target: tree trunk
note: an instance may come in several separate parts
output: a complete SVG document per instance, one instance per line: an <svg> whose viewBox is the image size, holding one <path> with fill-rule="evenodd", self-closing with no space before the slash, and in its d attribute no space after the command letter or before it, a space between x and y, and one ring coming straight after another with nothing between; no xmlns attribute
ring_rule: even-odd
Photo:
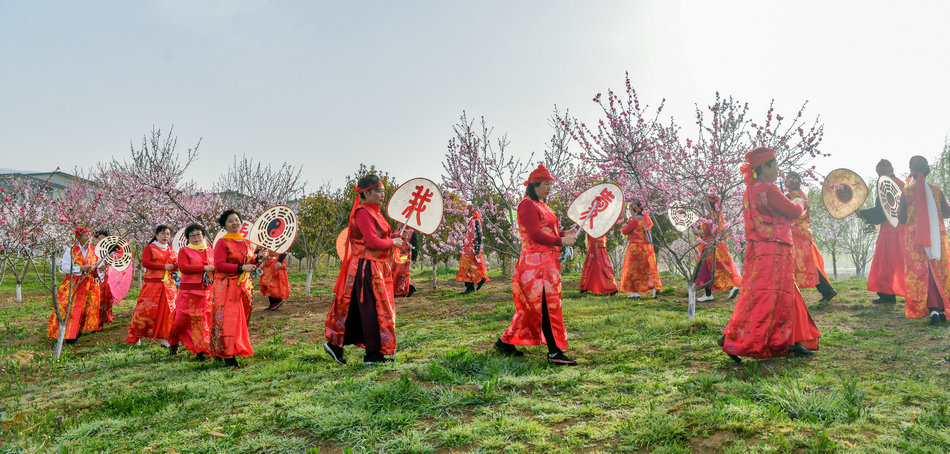
<svg viewBox="0 0 950 454"><path fill-rule="evenodd" d="M311 286L313 271L313 266L308 264L305 287L305 293L310 296L311 290Z"/></svg>
<svg viewBox="0 0 950 454"><path fill-rule="evenodd" d="M433 289L437 288L437 277L436 260L434 256L432 259L432 282L431 284Z"/></svg>
<svg viewBox="0 0 950 454"><path fill-rule="evenodd" d="M833 270L833 274L835 279L838 279L837 267L836 260L836 252L833 248L831 252L832 254Z"/></svg>
<svg viewBox="0 0 950 454"><path fill-rule="evenodd" d="M61 355L64 338L65 333L66 325L65 323L60 323L57 339L54 352L54 357L58 359Z"/></svg>
<svg viewBox="0 0 950 454"><path fill-rule="evenodd" d="M22 302L22 283L19 279L16 284L15 295L15 302L20 303Z"/></svg>
<svg viewBox="0 0 950 454"><path fill-rule="evenodd" d="M688 282L688 306L687 319L693 319L695 315L696 297L696 285L694 281Z"/></svg>
<svg viewBox="0 0 950 454"><path fill-rule="evenodd" d="M5 274L7 268L7 264L6 260L2 260L2 262L0 262L0 285L2 285Z"/></svg>

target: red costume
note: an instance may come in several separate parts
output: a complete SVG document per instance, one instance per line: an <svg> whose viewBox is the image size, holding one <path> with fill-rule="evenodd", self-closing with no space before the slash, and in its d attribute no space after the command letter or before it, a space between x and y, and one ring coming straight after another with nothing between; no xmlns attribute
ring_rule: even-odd
<svg viewBox="0 0 950 454"><path fill-rule="evenodd" d="M936 185L926 183L925 174L915 170L913 157L911 168L915 181L904 186L899 211L899 222L906 225L905 246L906 255L905 266L906 291L905 300L905 314L907 318L918 318L925 317L932 311L945 314L948 304L947 288L950 283L950 273L947 268L950 257L950 251L943 219L950 217L950 207L942 190Z"/></svg>
<svg viewBox="0 0 950 454"><path fill-rule="evenodd" d="M504 343L516 345L549 345L553 341L561 351L567 348L566 331L562 315L560 250L561 238L565 233L560 230L558 218L544 202L534 201L526 197L520 202L517 213L519 232L522 239L522 251L513 271L512 284L515 312L511 323L501 338ZM543 335L542 321L544 312L548 316L553 340Z"/></svg>
<svg viewBox="0 0 950 454"><path fill-rule="evenodd" d="M94 279L96 269L84 273L80 271L79 267L85 265L94 265L98 260L94 250L94 246L91 240L86 247L74 246L64 254L61 266L61 271L68 274L57 288L57 302L60 313L64 318L66 325L64 339L76 339L83 332L97 331L99 327L99 286ZM48 338L57 339L59 331L59 324L54 310L48 320L47 333ZM73 303L68 313L66 312L71 296Z"/></svg>
<svg viewBox="0 0 950 454"><path fill-rule="evenodd" d="M365 348L368 353L377 351L384 355L394 355L396 347L393 278L391 267L393 244L390 225L381 212L379 205L364 201L352 212L350 217L346 252L334 290L336 296L325 321L325 333L328 343L339 348L352 343Z"/></svg>
<svg viewBox="0 0 950 454"><path fill-rule="evenodd" d="M394 282L394 296L409 296L413 293L415 289L411 282L411 264L417 259L417 246L415 230L407 226L403 232L402 237L406 243L411 245L411 250L402 250L394 248L393 253L393 260L392 271Z"/></svg>
<svg viewBox="0 0 950 454"><path fill-rule="evenodd" d="M659 292L663 290L657 266L656 256L649 232L654 224L648 215L635 215L621 228L621 233L630 236L621 273L620 286L620 291L641 293L655 290Z"/></svg>
<svg viewBox="0 0 950 454"><path fill-rule="evenodd" d="M727 245L724 240L720 240L717 244L715 253L708 254L702 265L696 283L701 285L713 278L713 284L707 289L714 291L730 290L734 287L740 287L742 283L742 278L732 258ZM698 256L701 258L707 244L712 242L715 234L714 230L708 223L703 223L700 228L702 233ZM715 262L715 276L712 276L714 260Z"/></svg>
<svg viewBox="0 0 950 454"><path fill-rule="evenodd" d="M102 279L99 283L100 292L99 315L99 326L100 328L114 320L112 309L115 302L109 283L109 278L107 273L103 273Z"/></svg>
<svg viewBox="0 0 950 454"><path fill-rule="evenodd" d="M825 273L823 259L814 242L810 227L810 206L807 195L800 189L788 191L787 198L802 204L804 209L802 215L791 224L791 228L793 247L794 275L795 281L800 289L819 286L820 281L820 274L827 282L827 277Z"/></svg>
<svg viewBox="0 0 950 454"><path fill-rule="evenodd" d="M207 247L198 250L189 246L181 248L178 258L178 267L181 272L180 286L175 306L174 320L168 341L172 346L181 343L189 350L197 354L209 352L209 334L211 322L211 287L204 283L205 266L212 264L212 249Z"/></svg>
<svg viewBox="0 0 950 454"><path fill-rule="evenodd" d="M247 357L253 355L248 328L251 311L251 299L253 288L249 273L240 271L242 266L255 263L254 246L239 233L228 233L219 240L213 250L214 277L209 350L210 355L225 358L237 356Z"/></svg>
<svg viewBox="0 0 950 454"><path fill-rule="evenodd" d="M262 268L262 273L259 280L260 292L262 296L284 300L288 298L290 293L286 264L287 260L287 254L271 254L266 258ZM277 263L281 264L280 270L275 267Z"/></svg>
<svg viewBox="0 0 950 454"><path fill-rule="evenodd" d="M176 269L166 270L165 266L169 264L176 265L177 253L166 243L164 250L154 242L144 247L142 255L142 264L145 269L144 280L132 317L125 341L133 344L143 337L167 340L173 320L177 291L174 280L170 273Z"/></svg>
<svg viewBox="0 0 950 454"><path fill-rule="evenodd" d="M867 290L878 293L881 298L886 298L891 302L895 301L894 295L906 296L905 273L905 226L900 224L896 228L887 222L882 210L880 198L877 197L875 207L867 210L861 210L861 217L871 225L880 225L879 231L869 272ZM905 186L904 182L891 175L887 177L892 180L903 190Z"/></svg>
<svg viewBox="0 0 950 454"><path fill-rule="evenodd" d="M753 177L753 169L775 158L774 150L760 148L747 153L748 164L742 166L746 184L743 200L743 210L747 243L743 280L744 285L727 326L724 330L723 351L732 355L759 358L767 358L788 355L790 347L798 343L810 350L817 350L820 333L811 318L793 277L791 222L800 217L803 211L802 205L794 203L784 196L777 186Z"/></svg>
<svg viewBox="0 0 950 454"><path fill-rule="evenodd" d="M465 240L459 262L459 269L455 281L477 284L489 281L487 277L487 267L481 253L481 243L482 239L481 230L481 225L482 219L477 210L472 209L468 222Z"/></svg>
<svg viewBox="0 0 950 454"><path fill-rule="evenodd" d="M606 236L598 238L594 238L587 234L587 252L580 282L579 289L582 291L589 291L596 294L612 294L618 291L613 267L607 250L606 241Z"/></svg>

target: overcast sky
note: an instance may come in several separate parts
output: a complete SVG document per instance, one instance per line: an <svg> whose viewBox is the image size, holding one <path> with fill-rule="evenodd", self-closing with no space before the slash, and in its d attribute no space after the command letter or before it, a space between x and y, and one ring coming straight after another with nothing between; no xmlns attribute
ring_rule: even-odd
<svg viewBox="0 0 950 454"><path fill-rule="evenodd" d="M201 138L200 159L187 175L208 188L234 156L249 155L264 163L300 163L311 188L325 181L337 186L363 162L375 165L403 181L420 175L440 181L446 144L462 111L486 118L498 133L506 133L516 154L540 153L552 132L547 121L555 104L592 123L597 118L593 95L608 89L622 90L627 70L643 102L654 106L666 97L668 114L689 126L694 103L710 104L716 91L749 102L756 118L762 118L772 98L779 112L791 117L805 100L807 118L819 116L826 126L823 150L833 157L815 162L821 172L844 166L870 176L878 159L888 157L903 174L911 155L937 156L950 129L950 2L710 1L337 1L0 1L0 167L27 170L73 169L127 154L130 141L137 143L154 125L165 130L172 125L183 149Z"/></svg>

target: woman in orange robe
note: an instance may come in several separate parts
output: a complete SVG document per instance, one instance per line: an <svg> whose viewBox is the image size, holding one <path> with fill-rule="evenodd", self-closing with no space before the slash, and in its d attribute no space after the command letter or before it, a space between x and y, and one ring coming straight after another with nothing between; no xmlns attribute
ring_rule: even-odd
<svg viewBox="0 0 950 454"><path fill-rule="evenodd" d="M66 323L64 342L71 344L75 343L83 332L95 331L99 329L99 286L95 280L95 265L98 260L95 252L90 230L82 227L73 230L78 243L66 250L61 259L60 269L66 276L57 289L57 303ZM54 310L47 323L47 337L57 340L60 327ZM72 306L66 313L71 298Z"/></svg>
<svg viewBox="0 0 950 454"><path fill-rule="evenodd" d="M895 227L890 224L883 212L880 194L877 194L875 207L857 212L858 217L870 225L881 225L876 243L868 277L867 290L878 294L878 298L871 302L875 303L891 304L896 303L896 296L906 296L905 275L905 226L900 224ZM883 159L876 165L876 171L879 176L890 178L902 191L906 184L895 176L892 164L887 159Z"/></svg>
<svg viewBox="0 0 950 454"><path fill-rule="evenodd" d="M728 298L731 299L737 296L742 282L741 276L731 256L728 246L722 238L717 243L715 253L708 254L700 268L701 269L695 284L700 285L712 280L714 281L710 286L705 288L705 296L698 298L698 302L713 301L712 291L720 291L729 290ZM710 217L718 220L715 228L709 223L703 223L696 233L701 239L698 252L698 257L702 257L707 244L712 242L716 234L722 227L719 211L720 198L716 195L712 194L707 196Z"/></svg>
<svg viewBox="0 0 950 454"><path fill-rule="evenodd" d="M651 292L654 299L662 289L655 253L650 234L653 224L649 215L644 215L640 206L636 201L631 201L631 219L621 228L621 233L630 237L626 250L622 268L619 289L625 292L632 292L627 298L639 298L641 293Z"/></svg>
<svg viewBox="0 0 950 454"><path fill-rule="evenodd" d="M731 317L719 341L723 351L736 361L741 361L740 357L767 358L780 356L811 355L818 347L819 332L809 314L793 277L791 223L802 215L803 206L788 199L774 183L779 173L774 150L762 146L745 154L747 163L741 167L746 186L743 198L743 209L747 247L744 265L743 287Z"/></svg>
<svg viewBox="0 0 950 454"><path fill-rule="evenodd" d="M469 218L466 232L466 236L459 262L459 270L455 279L465 284L466 289L463 294L470 293L479 290L484 283L491 280L487 278L487 268L481 253L481 247L482 237L481 226L482 218L476 209L471 205L467 205L466 210Z"/></svg>
<svg viewBox="0 0 950 454"><path fill-rule="evenodd" d="M228 232L218 240L214 247L213 253L214 277L209 352L211 356L224 358L227 366L238 367L236 356L247 357L253 355L248 328L251 311L251 299L253 288L250 274L256 270L254 251L254 246L239 233L243 220L235 210L225 210L218 219L218 224Z"/></svg>
<svg viewBox="0 0 950 454"><path fill-rule="evenodd" d="M815 287L822 296L821 301L829 301L838 294L831 285L824 270L824 261L814 241L810 228L810 208L807 195L801 189L801 176L795 172L789 172L786 176L785 181L789 191L785 196L789 199L801 204L804 208L803 215L792 222L793 257L794 263L794 277L799 289Z"/></svg>
<svg viewBox="0 0 950 454"><path fill-rule="evenodd" d="M271 254L267 255L262 266L262 273L259 280L260 294L268 298L270 304L266 311L272 311L278 309L289 296L289 282L286 267L288 254ZM261 251L262 255L267 252Z"/></svg>
<svg viewBox="0 0 950 454"><path fill-rule="evenodd" d="M104 268L99 274L100 279L99 282L100 293L99 312L99 329L114 320L112 309L115 302L109 283L109 278ZM94 240L96 244L104 238L111 234L106 230L99 230L95 232Z"/></svg>
<svg viewBox="0 0 950 454"><path fill-rule="evenodd" d="M192 224L187 226L184 233L188 243L179 253L177 262L181 275L179 291L175 306L174 320L168 341L171 345L169 349L171 355L177 354L180 343L196 354L197 360L204 360L209 350L209 336L211 317L211 289L207 277L213 273L212 250L206 244L207 232L202 225Z"/></svg>
<svg viewBox="0 0 950 454"><path fill-rule="evenodd" d="M176 262L177 255L169 243L172 236L171 228L162 224L155 229L155 235L150 243L142 251L142 265L145 269L144 281L132 317L125 342L137 344L142 336L161 340L163 346L169 346L167 340L173 320L177 290L172 273L177 270Z"/></svg>
<svg viewBox="0 0 950 454"><path fill-rule="evenodd" d="M925 182L930 170L927 160L921 156L913 156L910 161L910 169L913 180L904 187L898 214L900 224L906 225L905 246L906 255L905 266L906 292L905 301L905 317L910 318L920 318L930 316L930 325L941 325L947 322L946 313L950 287L950 272L948 268L950 260L950 249L943 220L950 217L950 206L940 186Z"/></svg>
<svg viewBox="0 0 950 454"><path fill-rule="evenodd" d="M324 350L339 364L346 364L343 347L352 343L365 349L363 364L369 365L394 361L387 355L394 355L396 346L393 279L391 267L393 248L401 248L405 245L401 237L392 238L391 227L379 208L385 199L385 187L376 175L368 175L361 178L354 189L359 195L350 214L346 249L334 290L335 298L326 318Z"/></svg>
<svg viewBox="0 0 950 454"><path fill-rule="evenodd" d="M594 238L587 234L587 252L580 282L579 289L582 292L591 292L595 294L602 294L611 295L618 292L614 271L607 249L606 242L606 235L599 238Z"/></svg>
<svg viewBox="0 0 950 454"><path fill-rule="evenodd" d="M417 236L415 230L409 227L405 227L402 236L403 240L409 244L410 250L406 251L398 250L394 250L394 262L392 267L392 271L394 280L394 297L410 297L417 290L411 283L411 264L417 259L418 251Z"/></svg>
<svg viewBox="0 0 950 454"><path fill-rule="evenodd" d="M501 338L496 341L493 348L506 355L522 356L523 352L517 349L514 345L537 345L546 344L548 348L547 360L556 365L577 365L576 361L565 355L564 351L567 347L566 331L562 314L561 291L560 247L574 245L578 227L566 232L560 229L558 218L545 203L553 185L553 177L542 164L530 174L526 183L526 195L519 204L517 215L519 231L522 241L522 251L513 271L512 284L515 312L511 323Z"/></svg>

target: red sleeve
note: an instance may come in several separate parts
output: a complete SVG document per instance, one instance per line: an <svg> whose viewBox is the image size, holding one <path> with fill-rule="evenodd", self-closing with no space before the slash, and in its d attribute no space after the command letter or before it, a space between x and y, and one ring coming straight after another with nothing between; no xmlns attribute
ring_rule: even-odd
<svg viewBox="0 0 950 454"><path fill-rule="evenodd" d="M785 217L792 220L798 219L803 213L803 208L801 204L794 203L790 200L774 185L769 184L766 190L766 198L768 207Z"/></svg>
<svg viewBox="0 0 950 454"><path fill-rule="evenodd" d="M518 221L524 228L529 238L536 243L547 246L560 246L562 243L560 236L550 235L540 230L540 214L534 204L528 203L520 203L518 210Z"/></svg>
<svg viewBox="0 0 950 454"><path fill-rule="evenodd" d="M152 254L153 247L147 246L143 249L142 260L142 265L146 268L152 270L158 270L165 271L165 263L160 262L156 261Z"/></svg>
<svg viewBox="0 0 950 454"><path fill-rule="evenodd" d="M219 240L218 243L214 248L214 262L215 270L222 273L237 274L239 270L239 265L237 264L227 262L227 249L225 243L226 240Z"/></svg>
<svg viewBox="0 0 950 454"><path fill-rule="evenodd" d="M178 268L185 274L200 274L204 272L204 265L199 262L191 260L190 256L191 254L185 252L184 247L178 257Z"/></svg>
<svg viewBox="0 0 950 454"><path fill-rule="evenodd" d="M621 234L630 236L633 232L635 227L634 224L635 223L635 219L630 219L627 224L624 225L621 229Z"/></svg>
<svg viewBox="0 0 950 454"><path fill-rule="evenodd" d="M380 238L377 231L376 224L371 215L365 209L361 209L356 211L354 218L358 230L362 234L367 245L371 249L380 250L392 248L394 242L390 239L384 239Z"/></svg>

